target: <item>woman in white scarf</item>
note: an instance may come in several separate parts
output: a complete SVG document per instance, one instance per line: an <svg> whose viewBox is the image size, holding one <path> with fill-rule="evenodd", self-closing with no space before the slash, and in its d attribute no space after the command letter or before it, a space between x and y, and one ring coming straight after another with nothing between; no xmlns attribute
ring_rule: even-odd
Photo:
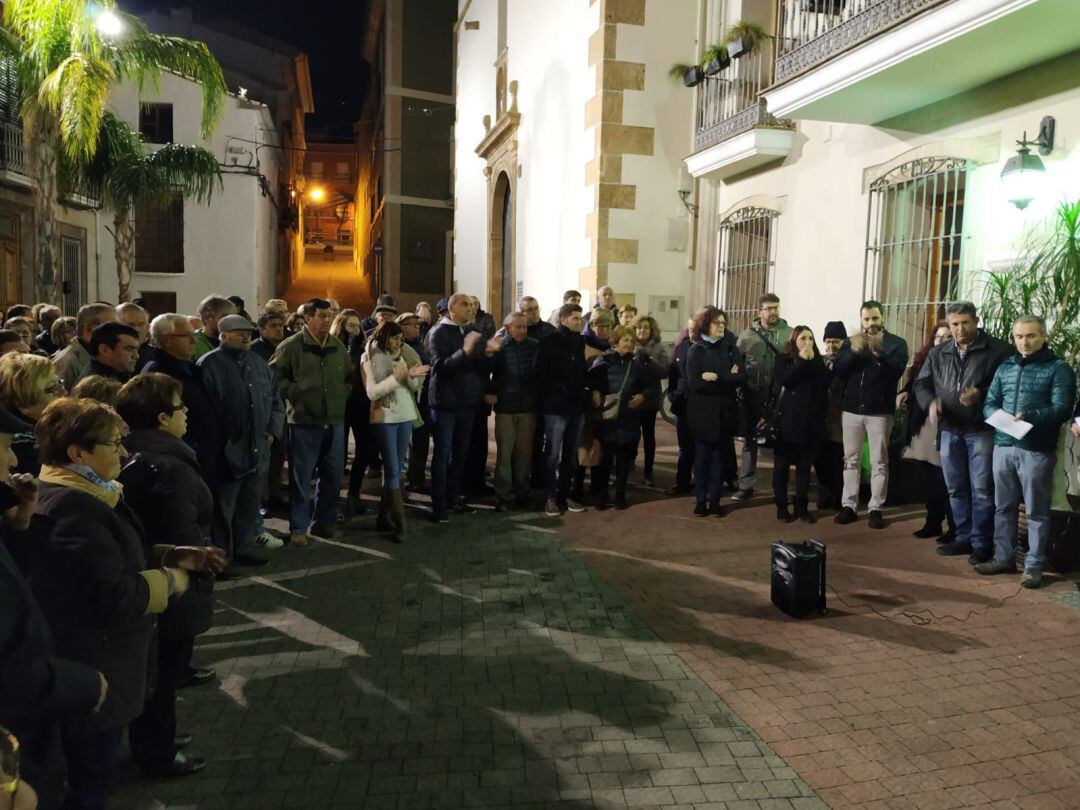
<svg viewBox="0 0 1080 810"><path fill-rule="evenodd" d="M415 395L421 388L430 367L418 364L410 366L402 355L403 336L401 328L395 321L380 324L375 330L362 359L361 369L366 391L371 403L371 428L380 450L384 468L384 483L377 524L380 529L391 532L394 542L400 542L404 533L404 508L401 487L402 472L410 443L414 424L421 421Z"/></svg>

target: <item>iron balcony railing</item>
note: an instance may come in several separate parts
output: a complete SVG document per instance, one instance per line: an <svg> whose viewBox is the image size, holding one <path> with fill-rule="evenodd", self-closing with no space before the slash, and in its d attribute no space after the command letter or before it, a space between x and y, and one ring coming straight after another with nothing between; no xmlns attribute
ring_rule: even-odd
<svg viewBox="0 0 1080 810"><path fill-rule="evenodd" d="M767 112L764 99L760 95L762 90L771 84L773 63L771 44L765 44L744 57L732 60L730 65L715 76L707 77L698 87L698 107L695 137L695 151L700 151L758 126L792 126L791 122L778 120Z"/></svg>
<svg viewBox="0 0 1080 810"><path fill-rule="evenodd" d="M21 122L5 120L0 120L0 170L26 175L27 170L25 155L23 128Z"/></svg>
<svg viewBox="0 0 1080 810"><path fill-rule="evenodd" d="M820 63L888 29L904 19L947 0L779 0L779 29L775 75L775 82L779 83L810 69Z"/></svg>

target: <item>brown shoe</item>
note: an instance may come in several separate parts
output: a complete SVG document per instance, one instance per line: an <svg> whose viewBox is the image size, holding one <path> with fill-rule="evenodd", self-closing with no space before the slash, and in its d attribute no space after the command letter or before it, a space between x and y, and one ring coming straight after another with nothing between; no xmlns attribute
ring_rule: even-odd
<svg viewBox="0 0 1080 810"><path fill-rule="evenodd" d="M306 533L295 533L290 535L289 544L293 546L305 546L309 544L311 538Z"/></svg>

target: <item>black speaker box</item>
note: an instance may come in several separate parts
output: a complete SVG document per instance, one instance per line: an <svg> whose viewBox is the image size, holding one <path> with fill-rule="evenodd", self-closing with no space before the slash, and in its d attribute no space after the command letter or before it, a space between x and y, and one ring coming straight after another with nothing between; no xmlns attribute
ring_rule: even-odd
<svg viewBox="0 0 1080 810"><path fill-rule="evenodd" d="M820 542L811 540L800 544L777 542L771 545L771 597L773 604L786 614L798 618L815 611L823 614L826 609L826 547Z"/></svg>

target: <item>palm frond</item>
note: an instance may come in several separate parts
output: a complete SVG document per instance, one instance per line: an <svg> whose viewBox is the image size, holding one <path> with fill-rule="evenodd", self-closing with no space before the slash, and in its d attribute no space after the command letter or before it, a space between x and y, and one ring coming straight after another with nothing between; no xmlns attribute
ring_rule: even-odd
<svg viewBox="0 0 1080 810"><path fill-rule="evenodd" d="M77 161L91 158L96 148L100 127L112 85L116 82L117 77L111 66L104 62L93 59L84 54L76 53L67 58L41 82L37 95L38 104L55 115L59 124L61 150Z"/></svg>
<svg viewBox="0 0 1080 810"><path fill-rule="evenodd" d="M148 85L158 88L160 81L160 74L163 69L173 70L199 83L202 90L202 108L201 129L204 137L210 137L222 114L227 86L220 66L204 43L191 41L176 37L158 35L147 32L144 27L132 31L114 51L114 63L119 76L129 78L141 89Z"/></svg>
<svg viewBox="0 0 1080 810"><path fill-rule="evenodd" d="M169 144L145 157L142 161L158 176L160 184L201 204L207 204L211 201L214 190L222 188L222 179L220 166L216 157L207 150L199 147Z"/></svg>

